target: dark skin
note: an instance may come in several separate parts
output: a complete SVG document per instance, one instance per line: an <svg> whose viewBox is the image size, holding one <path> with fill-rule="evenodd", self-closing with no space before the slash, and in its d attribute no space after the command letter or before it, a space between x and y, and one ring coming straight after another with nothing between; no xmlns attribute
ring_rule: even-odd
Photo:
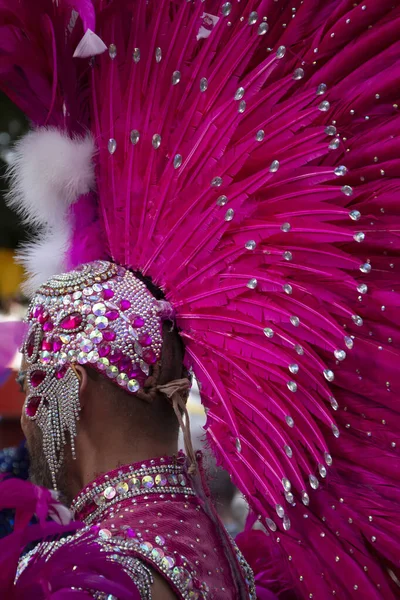
<svg viewBox="0 0 400 600"><path fill-rule="evenodd" d="M97 385L84 368L77 364L76 371L80 381L80 397L81 409L76 440L76 461L67 453L65 462L59 475L59 489L66 502L70 503L75 495L98 476L120 466L166 455L170 456L176 454L178 450L177 434L166 439L162 436L154 437L147 435L141 417L137 424L126 418L121 418L112 396L115 386L107 384ZM34 421L28 419L23 408L21 419L21 425L26 439L31 461L31 478L34 483L52 488L50 474L43 456L41 432ZM152 597L156 600L176 600L177 597L165 581L157 573L153 573L154 581L152 588ZM24 373L27 365L23 363L19 380L25 394L27 389ZM141 400L130 398L133 403ZM118 431L117 435L111 434Z"/></svg>

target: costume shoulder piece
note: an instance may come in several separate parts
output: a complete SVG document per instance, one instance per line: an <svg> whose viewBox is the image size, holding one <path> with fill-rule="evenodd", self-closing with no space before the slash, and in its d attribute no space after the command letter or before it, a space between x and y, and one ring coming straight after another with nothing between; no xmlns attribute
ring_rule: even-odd
<svg viewBox="0 0 400 600"><path fill-rule="evenodd" d="M253 560L254 571L263 572L277 593L292 588L299 598L397 598L399 591L399 377L399 231L400 115L398 110L400 6L392 0L250 0L246 2L150 0L4 0L0 3L2 88L27 114L36 128L16 146L11 202L40 233L20 255L31 275L26 288L33 290L55 275L92 261L111 261L117 281L75 282L77 288L36 296L38 322L45 346L35 346L39 363L47 361L50 344L54 370L59 367L60 307L81 300L80 314L121 320L123 292L106 315L95 315L91 295L107 301L105 288L122 285L126 273L139 271L165 292L186 348L186 364L198 379L208 416L206 431L213 450L248 500L261 529L255 533L267 561ZM116 380L125 369L96 354L103 339L98 326L85 350L86 335L65 353L69 361L105 365L105 375ZM142 338L128 353L128 368L147 369ZM120 377L121 385L143 376Z"/></svg>

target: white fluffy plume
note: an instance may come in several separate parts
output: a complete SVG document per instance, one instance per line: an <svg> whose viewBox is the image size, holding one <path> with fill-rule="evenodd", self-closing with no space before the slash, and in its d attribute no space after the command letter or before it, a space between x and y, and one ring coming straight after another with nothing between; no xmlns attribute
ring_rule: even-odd
<svg viewBox="0 0 400 600"><path fill-rule="evenodd" d="M27 279L23 289L30 296L38 287L55 274L62 272L66 269L66 258L71 236L71 216L69 212L70 205L77 201L79 197L94 188L95 181L93 157L95 152L94 142L90 136L71 138L65 133L53 128L41 128L29 133L16 144L13 154L13 158L8 171L11 187L8 197L8 204L21 215L26 223L38 228L37 239L25 244L18 253L18 259L27 272Z"/></svg>
<svg viewBox="0 0 400 600"><path fill-rule="evenodd" d="M20 214L26 222L32 225L54 224L58 225L65 216L68 207L82 195L93 189L95 180L93 158L95 150L93 139L89 136L71 138L65 133L53 128L40 128L29 133L18 142L14 148L12 162L8 171L11 182L11 189L8 195L8 204Z"/></svg>
<svg viewBox="0 0 400 600"><path fill-rule="evenodd" d="M41 285L53 276L66 270L66 254L69 246L70 238L70 233L69 228L65 222L59 227L52 227L40 232L36 241L32 241L27 243L18 250L17 255L17 261L25 268L27 275L26 279L22 287L24 293L29 297L33 295Z"/></svg>

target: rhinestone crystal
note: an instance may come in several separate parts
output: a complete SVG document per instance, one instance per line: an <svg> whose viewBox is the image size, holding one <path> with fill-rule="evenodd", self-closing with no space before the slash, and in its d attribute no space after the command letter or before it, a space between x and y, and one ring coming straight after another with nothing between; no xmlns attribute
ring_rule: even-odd
<svg viewBox="0 0 400 600"><path fill-rule="evenodd" d="M152 145L154 149L159 149L162 139L160 134L154 134L152 138Z"/></svg>
<svg viewBox="0 0 400 600"><path fill-rule="evenodd" d="M335 376L334 375L333 371L329 369L324 369L323 372L323 374L326 380L330 382L334 381Z"/></svg>
<svg viewBox="0 0 400 600"><path fill-rule="evenodd" d="M288 426L292 428L293 426L294 428L294 421L292 417L288 415L285 418L285 420Z"/></svg>
<svg viewBox="0 0 400 600"><path fill-rule="evenodd" d="M182 160L182 155L178 154L176 154L174 158L174 168L177 169L181 167L183 159Z"/></svg>
<svg viewBox="0 0 400 600"><path fill-rule="evenodd" d="M359 268L361 272L366 274L370 273L371 269L372 268L370 263L362 263Z"/></svg>
<svg viewBox="0 0 400 600"><path fill-rule="evenodd" d="M135 145L139 142L140 136L139 131L134 129L134 130L131 131L130 136L130 140L133 145Z"/></svg>
<svg viewBox="0 0 400 600"><path fill-rule="evenodd" d="M317 95L321 95L325 94L327 90L327 85L324 83L322 83L318 85L316 93Z"/></svg>
<svg viewBox="0 0 400 600"><path fill-rule="evenodd" d="M361 213L357 210L353 210L349 212L349 216L351 220L358 221L361 217Z"/></svg>
<svg viewBox="0 0 400 600"><path fill-rule="evenodd" d="M314 490L318 489L319 485L319 481L318 481L317 477L316 477L312 474L310 474L309 477L309 481L310 485Z"/></svg>
<svg viewBox="0 0 400 600"><path fill-rule="evenodd" d="M108 152L112 155L114 154L117 148L117 143L115 139L114 138L110 138L108 142Z"/></svg>
<svg viewBox="0 0 400 600"><path fill-rule="evenodd" d="M225 17L230 15L232 9L232 5L230 2L226 2L222 5L221 9L222 15Z"/></svg>
<svg viewBox="0 0 400 600"><path fill-rule="evenodd" d="M279 59L282 59L285 55L286 51L286 47L281 45L282 46L279 46L276 53L276 57Z"/></svg>
<svg viewBox="0 0 400 600"><path fill-rule="evenodd" d="M284 448L284 450L286 454L289 458L292 458L293 454L293 452L290 446L289 445L285 445Z"/></svg>
<svg viewBox="0 0 400 600"><path fill-rule="evenodd" d="M180 71L174 71L172 77L172 85L177 85L181 80L181 75Z"/></svg>
<svg viewBox="0 0 400 600"><path fill-rule="evenodd" d="M217 205L220 206L225 206L227 204L228 200L227 196L223 195L217 199Z"/></svg>
<svg viewBox="0 0 400 600"><path fill-rule="evenodd" d="M273 160L271 164L269 169L271 173L274 173L278 171L280 164L278 160Z"/></svg>
<svg viewBox="0 0 400 600"><path fill-rule="evenodd" d="M340 349L336 349L334 352L334 355L337 360L342 361L346 358L346 353L345 351Z"/></svg>
<svg viewBox="0 0 400 600"><path fill-rule="evenodd" d="M269 518L266 518L266 523L269 529L274 532L277 530L277 526L273 520Z"/></svg>
<svg viewBox="0 0 400 600"><path fill-rule="evenodd" d="M363 232L358 232L354 234L353 238L356 242L361 243L365 238L365 233Z"/></svg>
<svg viewBox="0 0 400 600"><path fill-rule="evenodd" d="M325 112L329 110L330 106L330 104L328 101L324 100L319 104L318 108L321 112Z"/></svg>
<svg viewBox="0 0 400 600"><path fill-rule="evenodd" d="M272 338L274 335L274 333L272 329L268 327L265 327L263 331L265 336L269 338Z"/></svg>
<svg viewBox="0 0 400 600"><path fill-rule="evenodd" d="M264 130L260 129L256 134L256 141L260 142L264 140L265 136L265 134Z"/></svg>
<svg viewBox="0 0 400 600"><path fill-rule="evenodd" d="M283 290L286 294L291 295L293 291L293 289L291 285L289 284L284 284L282 287Z"/></svg>
<svg viewBox="0 0 400 600"><path fill-rule="evenodd" d="M245 91L246 90L242 87L239 87L236 92L234 98L237 101L241 100L243 98Z"/></svg>
<svg viewBox="0 0 400 600"><path fill-rule="evenodd" d="M208 82L207 78L203 77L200 81L200 90L202 93L206 91L208 88Z"/></svg>
<svg viewBox="0 0 400 600"><path fill-rule="evenodd" d="M325 130L324 129L326 135L332 136L336 135L337 131L336 127L332 125L330 125L326 127Z"/></svg>
<svg viewBox="0 0 400 600"><path fill-rule="evenodd" d="M296 80L301 80L304 76L304 70L301 68L296 68L293 74L293 79Z"/></svg>
<svg viewBox="0 0 400 600"><path fill-rule="evenodd" d="M348 170L346 169L348 168L343 165L340 165L334 169L334 174L337 176L344 176L346 175Z"/></svg>
<svg viewBox="0 0 400 600"><path fill-rule="evenodd" d="M254 250L256 247L256 241L254 240L250 240L246 242L245 247L248 250Z"/></svg>
<svg viewBox="0 0 400 600"><path fill-rule="evenodd" d="M269 25L265 22L264 22L260 24L258 28L258 35L264 35L268 32L269 28Z"/></svg>
<svg viewBox="0 0 400 600"><path fill-rule="evenodd" d="M368 286L364 283L357 286L357 291L361 294L366 294L368 291Z"/></svg>
<svg viewBox="0 0 400 600"><path fill-rule="evenodd" d="M341 188L341 191L344 195L349 196L353 195L353 188L351 186L347 185L346 185Z"/></svg>

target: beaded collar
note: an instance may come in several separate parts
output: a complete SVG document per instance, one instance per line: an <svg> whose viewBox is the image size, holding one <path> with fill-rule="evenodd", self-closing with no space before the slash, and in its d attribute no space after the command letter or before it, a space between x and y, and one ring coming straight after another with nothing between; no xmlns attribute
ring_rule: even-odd
<svg viewBox="0 0 400 600"><path fill-rule="evenodd" d="M146 501L150 497L170 498L181 497L186 500L189 496L195 496L187 471L185 455L180 451L177 456L159 458L120 467L108 473L101 476L86 486L73 501L71 507L75 519L82 521L88 525L95 523L103 519L109 510L116 504L129 498L143 497Z"/></svg>

